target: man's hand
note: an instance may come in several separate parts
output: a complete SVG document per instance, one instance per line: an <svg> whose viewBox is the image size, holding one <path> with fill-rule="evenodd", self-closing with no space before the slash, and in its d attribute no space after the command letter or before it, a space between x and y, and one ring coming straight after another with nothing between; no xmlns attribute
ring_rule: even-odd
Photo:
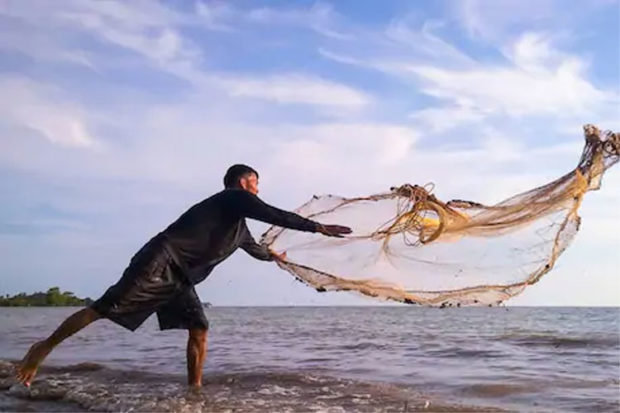
<svg viewBox="0 0 620 413"><path fill-rule="evenodd" d="M327 225L319 224L317 231L322 234L327 236L336 237L342 238L344 235L352 233L352 231L349 227L337 225Z"/></svg>
<svg viewBox="0 0 620 413"><path fill-rule="evenodd" d="M278 253L272 250L270 250L271 256L277 261L285 261L287 260L287 256L286 252Z"/></svg>

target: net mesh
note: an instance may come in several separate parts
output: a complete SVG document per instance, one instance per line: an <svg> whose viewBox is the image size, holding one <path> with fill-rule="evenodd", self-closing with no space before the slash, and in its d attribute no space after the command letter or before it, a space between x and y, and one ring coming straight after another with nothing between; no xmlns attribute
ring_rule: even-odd
<svg viewBox="0 0 620 413"><path fill-rule="evenodd" d="M599 189L604 172L618 161L620 150L620 133L601 132L591 124L584 127L586 143L580 161L576 168L553 182L517 195L491 206L464 200L442 201L432 194L432 186L404 185L392 188L389 192L355 198L345 198L333 195L315 196L295 212L319 222L349 226L353 231L349 237L337 238L273 227L262 236L262 244L276 251L287 251L287 259L277 264L301 281L321 291L356 291L365 295L407 303L434 306L497 305L535 283L550 270L577 233L580 223L578 210L585 192Z"/></svg>

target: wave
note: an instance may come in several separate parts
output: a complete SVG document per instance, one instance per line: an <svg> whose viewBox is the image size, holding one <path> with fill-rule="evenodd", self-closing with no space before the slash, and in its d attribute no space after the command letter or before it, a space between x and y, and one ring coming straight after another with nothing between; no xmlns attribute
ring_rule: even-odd
<svg viewBox="0 0 620 413"><path fill-rule="evenodd" d="M426 353L430 356L441 358L499 358L506 357L506 355L500 351L490 350L483 350L465 349L457 347L451 347L447 348L444 348L429 350Z"/></svg>
<svg viewBox="0 0 620 413"><path fill-rule="evenodd" d="M500 383L496 384L476 384L468 386L461 391L465 394L477 397L492 397L490 398L511 396L517 394L536 392L537 389L535 385L511 384L504 384Z"/></svg>
<svg viewBox="0 0 620 413"><path fill-rule="evenodd" d="M594 348L607 348L611 347L616 348L620 347L620 336L610 336L576 337L563 336L551 334L529 334L513 333L504 335L498 337L499 340L508 342L520 346L547 346L557 348Z"/></svg>
<svg viewBox="0 0 620 413"><path fill-rule="evenodd" d="M387 344L381 344L370 342L360 342L355 344L347 344L336 346L337 349L349 351L364 350L385 350L391 347Z"/></svg>

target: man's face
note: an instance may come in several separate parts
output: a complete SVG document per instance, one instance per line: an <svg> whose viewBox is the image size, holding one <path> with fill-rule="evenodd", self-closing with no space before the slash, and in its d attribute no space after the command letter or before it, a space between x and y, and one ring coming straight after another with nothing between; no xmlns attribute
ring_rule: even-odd
<svg viewBox="0 0 620 413"><path fill-rule="evenodd" d="M258 183L259 183L257 175L253 173L246 175L239 180L240 184L243 189L255 195L257 195L259 191L258 188Z"/></svg>

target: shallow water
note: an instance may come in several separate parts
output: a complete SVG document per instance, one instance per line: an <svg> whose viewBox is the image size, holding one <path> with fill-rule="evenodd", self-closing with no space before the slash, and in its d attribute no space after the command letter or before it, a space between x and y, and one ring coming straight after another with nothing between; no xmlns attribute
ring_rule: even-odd
<svg viewBox="0 0 620 413"><path fill-rule="evenodd" d="M61 345L47 360L46 365L63 366L86 362L98 363L97 372L68 370L42 371L40 384L50 387L49 378L66 392L59 399L97 410L128 410L154 403L151 398L163 397L159 409L181 410L180 400L193 410L227 409L229 405L216 402L216 382L235 394L226 396L227 403L236 400L240 409L313 410L309 406L349 410L402 410L406 402L408 410L422 409L427 401L437 410L460 406L494 407L511 410L568 411L620 411L620 308L483 308L437 309L408 307L213 308L206 311L211 323L208 361L205 369L207 381L212 380L212 387L191 405L183 395L184 353L186 334L181 331L159 332L153 317L133 334L107 321L99 321ZM32 342L49 334L58 323L75 309L65 308L1 308L0 314L0 359L19 360ZM0 408L11 401L32 402L32 396L7 383L0 399ZM104 396L98 403L79 401L80 387L93 386ZM140 389L141 399L128 400L135 389ZM249 394L253 402L240 402ZM112 385L122 379L125 387ZM65 395L72 388L73 399ZM321 401L320 407L308 401ZM237 384L226 384L232 378ZM340 386L341 392L331 392Z"/></svg>

